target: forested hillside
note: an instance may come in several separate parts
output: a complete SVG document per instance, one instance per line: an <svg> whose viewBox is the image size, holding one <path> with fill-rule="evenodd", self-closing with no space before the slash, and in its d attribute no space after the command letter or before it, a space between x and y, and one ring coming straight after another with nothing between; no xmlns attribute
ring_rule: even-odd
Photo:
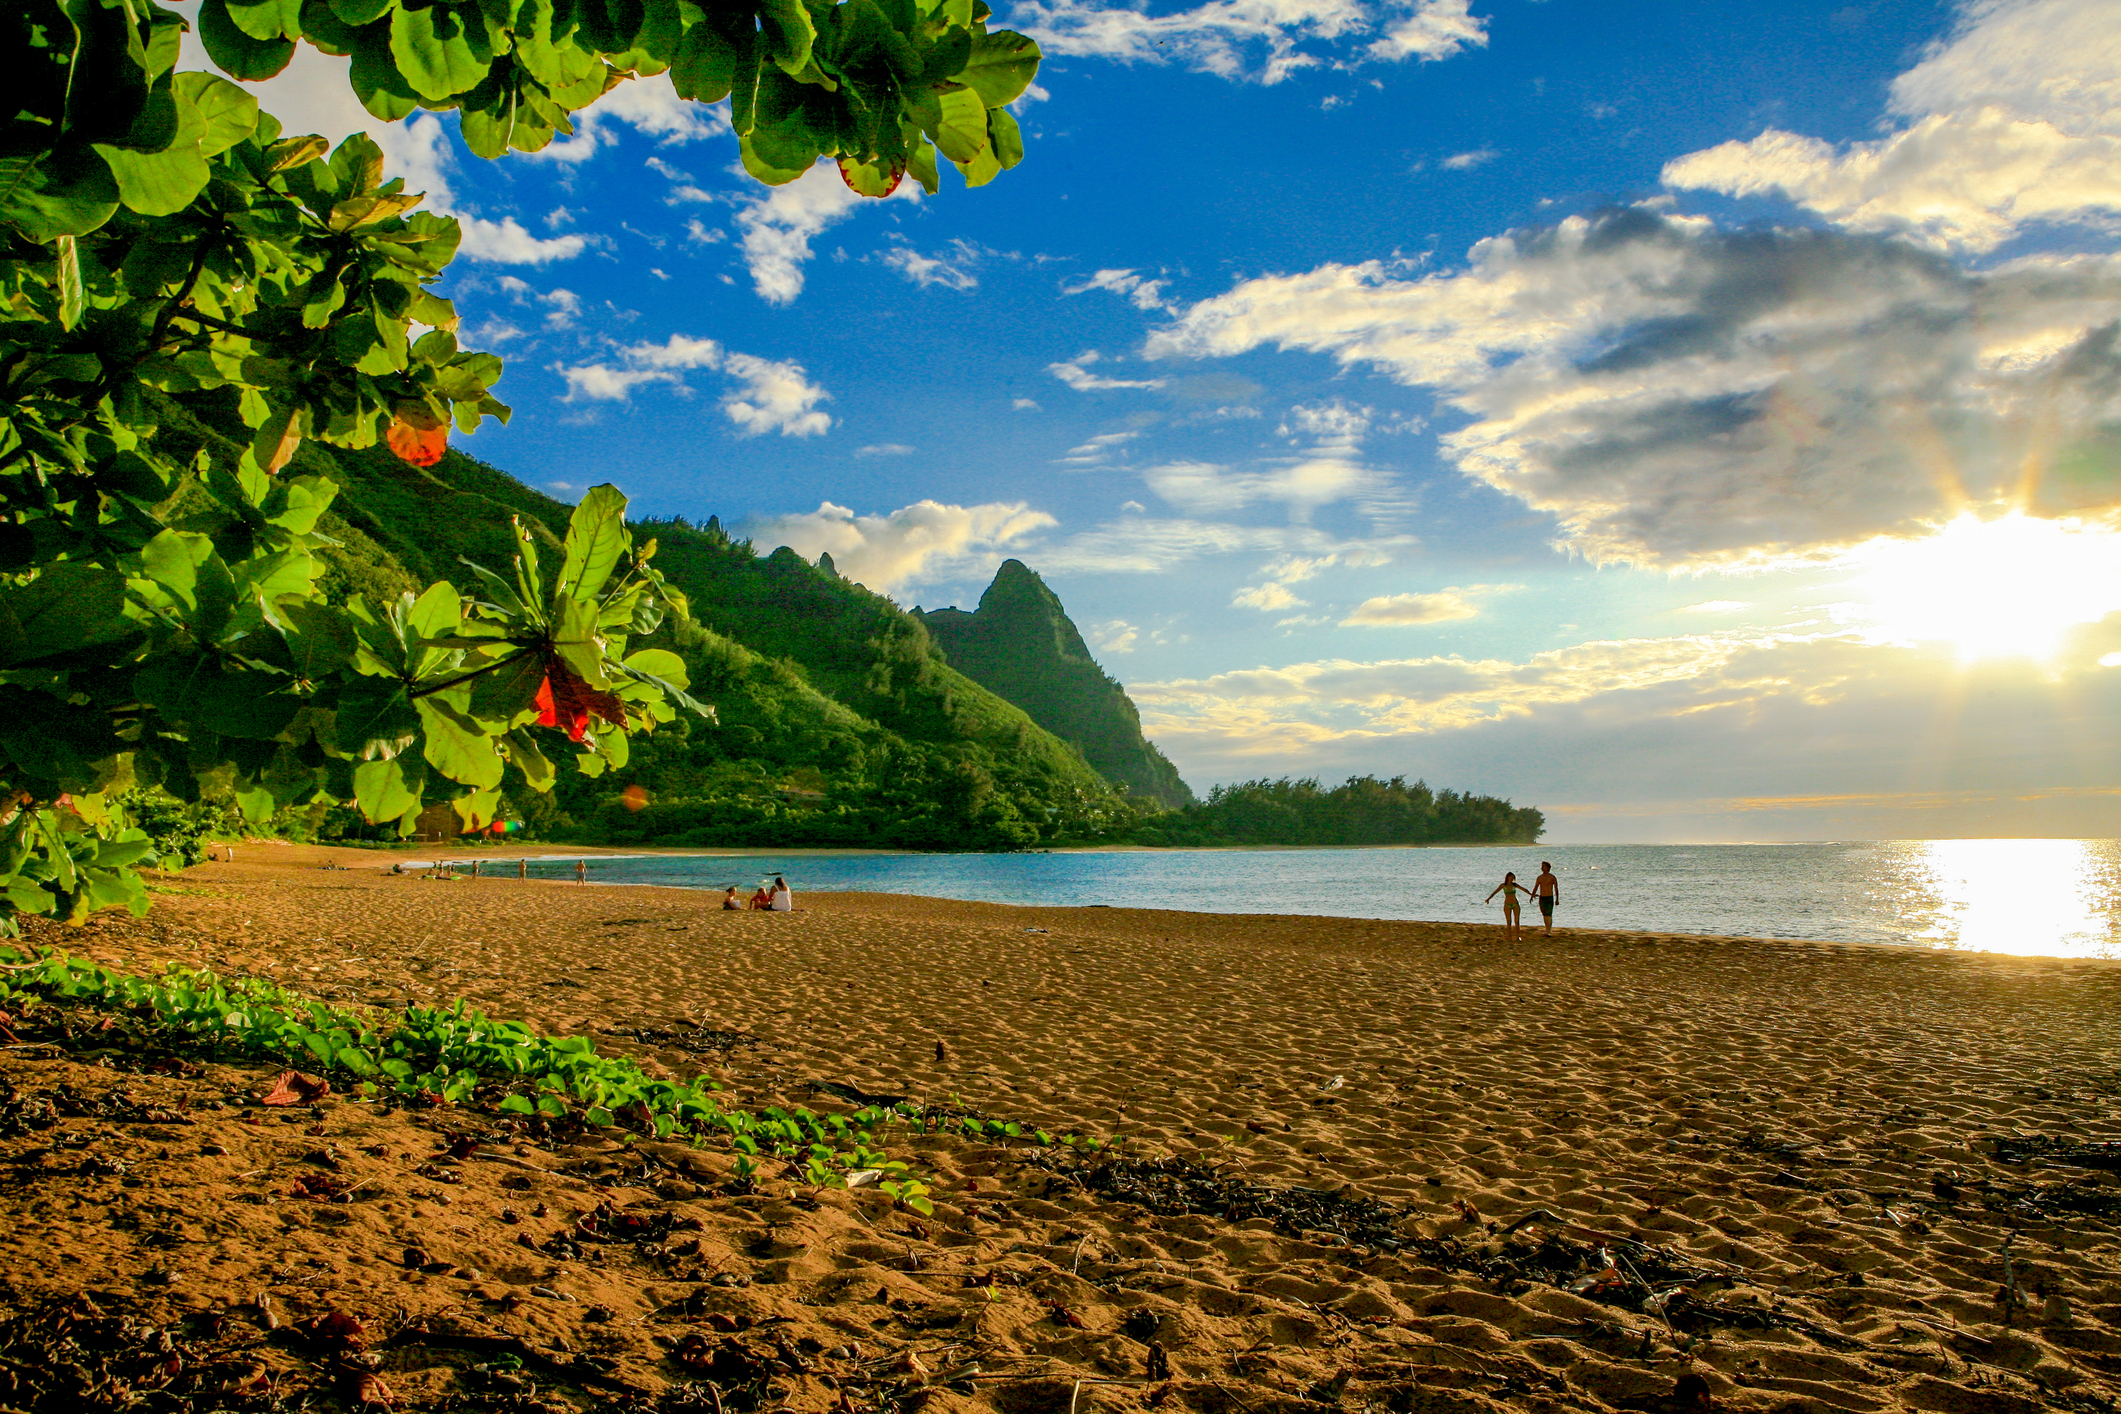
<svg viewBox="0 0 2121 1414"><path fill-rule="evenodd" d="M1194 803L1194 796L1166 756L1143 736L1138 712L1121 685L1099 666L1058 598L1036 573L1017 559L1004 561L973 613L952 607L913 614L927 629L952 666L1028 713L1033 720L1065 741L1076 743L1092 766L1133 795L1175 810Z"/></svg>
<svg viewBox="0 0 2121 1414"><path fill-rule="evenodd" d="M919 623L888 600L783 550L762 558L718 529L671 521L637 525L636 534L659 541L657 565L690 602L691 617L672 617L646 642L684 657L695 694L716 708L712 723L684 717L636 740L623 778L562 771L552 796L510 796L511 811L541 833L623 843L893 846L919 848L1016 848L1059 840L1099 841L1126 832L1138 814L1068 745L947 664ZM557 546L571 508L458 451L424 471L379 449L352 451L303 443L291 470L329 476L342 490L320 526L336 540L326 589L337 599L357 592L382 600L442 578L470 590L476 578L462 561L508 564L512 514ZM225 441L181 408L164 409L165 435ZM325 834L360 830L350 810L311 823ZM189 527L231 534L201 503Z"/></svg>

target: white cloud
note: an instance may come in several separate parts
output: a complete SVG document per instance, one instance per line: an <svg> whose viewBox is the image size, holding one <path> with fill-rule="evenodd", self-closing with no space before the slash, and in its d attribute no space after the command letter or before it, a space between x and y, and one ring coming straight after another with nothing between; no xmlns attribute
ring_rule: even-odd
<svg viewBox="0 0 2121 1414"><path fill-rule="evenodd" d="M1466 597L1486 590L1491 586L1473 586L1469 588L1454 588L1432 593L1406 593L1368 598L1340 622L1344 626L1399 627L1431 625L1476 617L1481 610Z"/></svg>
<svg viewBox="0 0 2121 1414"><path fill-rule="evenodd" d="M903 585L990 569L1002 550L1058 522L1021 502L964 506L924 500L884 515L857 516L851 509L824 501L816 512L766 518L746 527L755 545L763 549L787 544L809 561L829 551L840 574L885 594Z"/></svg>
<svg viewBox="0 0 2121 1414"><path fill-rule="evenodd" d="M613 367L600 362L582 365L557 366L555 370L562 376L568 387L562 401L570 403L588 401L628 401L634 388L649 383L678 384L682 382L675 374L655 369Z"/></svg>
<svg viewBox="0 0 2121 1414"><path fill-rule="evenodd" d="M1778 192L1851 229L1900 233L1940 246L1986 252L2035 222L2109 225L2121 207L2121 30L2110 0L1970 0L1953 35L1893 82L1889 107L1904 126L1885 138L1837 148L1817 139L1771 128L1749 142L1731 142L1679 158L1663 170L1666 184L1746 196Z"/></svg>
<svg viewBox="0 0 2121 1414"><path fill-rule="evenodd" d="M1710 600L1684 606L1677 612L1692 613L1724 614L1737 612L1753 607L1751 601L1721 600Z"/></svg>
<svg viewBox="0 0 2121 1414"><path fill-rule="evenodd" d="M746 205L736 217L745 262L760 296L772 304L789 304L799 295L804 284L803 265L811 258L810 239L874 201L849 189L834 162L828 159L794 182L776 188ZM901 182L892 199L918 199L919 183Z"/></svg>
<svg viewBox="0 0 2121 1414"><path fill-rule="evenodd" d="M497 281L498 288L511 297L518 305L542 307L544 325L548 330L559 331L573 326L582 309L580 297L564 287L542 293L517 276L503 275Z"/></svg>
<svg viewBox="0 0 2121 1414"><path fill-rule="evenodd" d="M713 340L700 339L682 334L672 334L663 344L637 343L623 350L629 361L645 366L663 369L715 368L721 366L723 355L721 346Z"/></svg>
<svg viewBox="0 0 2121 1414"><path fill-rule="evenodd" d="M1290 438L1306 437L1348 445L1359 443L1369 430L1374 416L1374 409L1351 405L1338 398L1323 403L1293 405L1278 430L1280 435Z"/></svg>
<svg viewBox="0 0 2121 1414"><path fill-rule="evenodd" d="M1307 607L1310 602L1296 596L1281 583L1270 582L1261 585L1241 587L1234 595L1231 602L1234 607L1248 607L1270 612L1296 607Z"/></svg>
<svg viewBox="0 0 2121 1414"><path fill-rule="evenodd" d="M1181 62L1225 78L1273 84L1302 69L1328 63L1350 64L1366 57L1385 61L1442 59L1487 41L1482 21L1469 15L1469 0L1421 0L1409 5L1367 7L1358 0L1214 0L1177 13L1154 15L1136 9L1101 7L1078 0L1027 0L1011 14L1014 25L1038 40L1047 54L1095 56L1131 63ZM1382 24L1384 35L1355 50L1334 43L1375 32Z"/></svg>
<svg viewBox="0 0 2121 1414"><path fill-rule="evenodd" d="M725 416L745 436L774 432L797 437L819 436L831 428L833 419L815 406L831 396L821 387L809 382L802 366L791 361L774 361L724 349L719 343L679 333L659 344L645 342L617 348L618 365L601 362L555 368L569 386L563 401L628 401L634 389L652 383L684 388L683 372L699 369L720 370L740 385L724 393L719 403Z"/></svg>
<svg viewBox="0 0 2121 1414"><path fill-rule="evenodd" d="M1434 0L1411 7L1413 12L1389 24L1384 36L1367 47L1370 56L1385 60L1419 59L1426 62L1447 58L1469 47L1483 47L1487 41L1483 21L1470 15L1467 0Z"/></svg>
<svg viewBox="0 0 2121 1414"><path fill-rule="evenodd" d="M1083 392L1122 389L1157 389L1166 385L1163 379L1137 380L1112 379L1088 371L1089 365L1099 361L1102 355L1090 349L1073 360L1049 364L1046 370L1074 391Z"/></svg>
<svg viewBox="0 0 2121 1414"><path fill-rule="evenodd" d="M1482 148L1456 154L1444 159L1441 164L1445 169L1458 171L1475 169L1486 164L1501 154L1495 148Z"/></svg>
<svg viewBox="0 0 2121 1414"><path fill-rule="evenodd" d="M1117 449L1140 435L1138 431L1121 431L1094 436L1084 443L1071 449L1059 460L1060 464L1080 468L1101 467L1109 464L1110 455Z"/></svg>
<svg viewBox="0 0 2121 1414"><path fill-rule="evenodd" d="M1345 541L1306 525L1274 526L1245 526L1224 522L1146 516L1138 502L1123 505L1126 515L1040 549L1040 568L1054 572L1167 574L1177 572L1206 557L1237 553L1288 556L1339 556L1343 563L1374 563L1415 543L1411 537L1398 536L1358 542Z"/></svg>
<svg viewBox="0 0 2121 1414"><path fill-rule="evenodd" d="M963 292L977 288L978 280L969 268L977 259L977 252L963 240L953 242L954 250L948 256L934 257L924 256L909 246L902 245L891 248L883 256L884 264L921 288L940 287Z"/></svg>
<svg viewBox="0 0 2121 1414"><path fill-rule="evenodd" d="M731 353L724 362L725 370L745 386L725 396L721 403L725 414L746 436L776 431L785 436L806 437L824 434L832 425L832 417L815 409L817 403L830 398L823 388L809 382L802 367L793 361L771 361L744 354Z"/></svg>
<svg viewBox="0 0 2121 1414"><path fill-rule="evenodd" d="M1257 470L1239 470L1211 463L1179 462L1150 468L1141 473L1148 487L1168 503L1191 512L1228 511L1263 502L1285 503L1296 517L1305 517L1317 508L1376 488L1381 480L1373 470L1350 458L1322 455L1282 461Z"/></svg>
<svg viewBox="0 0 2121 1414"><path fill-rule="evenodd" d="M1290 555L1275 561L1264 567L1263 572L1268 578L1285 583L1295 583L1310 579L1322 570L1341 562L1340 554L1330 553L1318 556Z"/></svg>
<svg viewBox="0 0 2121 1414"><path fill-rule="evenodd" d="M1071 297L1094 290L1108 291L1126 298L1136 307L1145 311L1168 310L1174 308L1165 299L1162 292L1165 280L1147 280L1131 269L1102 269L1072 287L1064 283L1060 292Z"/></svg>
<svg viewBox="0 0 2121 1414"><path fill-rule="evenodd" d="M1132 652L1141 638L1141 630L1123 619L1091 624L1090 645L1099 652L1106 654L1123 654Z"/></svg>
<svg viewBox="0 0 2121 1414"><path fill-rule="evenodd" d="M1013 411L1042 411L1040 404L1033 399L1020 397L1012 400L1011 406Z"/></svg>
<svg viewBox="0 0 2121 1414"><path fill-rule="evenodd" d="M904 456L913 454L917 449L910 445L890 443L862 446L855 451L856 457L890 456Z"/></svg>
<svg viewBox="0 0 2121 1414"><path fill-rule="evenodd" d="M1876 535L1918 535L1968 509L1992 513L2030 495L2047 512L2105 504L2111 493L2085 480L2042 479L2041 469L2069 456L2100 458L2099 427L2121 417L2121 258L2032 258L1975 275L1931 254L1873 237L1804 230L1719 232L1709 222L1633 208L1478 243L1464 269L1407 278L1377 262L1253 280L1195 306L1147 342L1150 357L1228 356L1265 344L1381 366L1405 383L1431 385L1471 421L1441 444L1467 474L1556 517L1565 544L1595 561L1683 567L1774 563L1826 554Z"/></svg>
<svg viewBox="0 0 2121 1414"><path fill-rule="evenodd" d="M1365 662L1336 659L1221 673L1208 678L1130 684L1130 695L1145 706L1211 721L1279 714L1332 734L1446 731L1603 696L1662 685L1715 679L1743 654L1784 644L1814 642L1820 637L1729 633L1593 642L1539 654L1523 662L1443 656Z"/></svg>
<svg viewBox="0 0 2121 1414"><path fill-rule="evenodd" d="M725 104L705 105L678 97L667 74L621 82L589 106L573 115L574 135L557 139L534 157L573 165L592 157L601 148L615 145L618 126L624 124L668 147L709 138L730 131Z"/></svg>

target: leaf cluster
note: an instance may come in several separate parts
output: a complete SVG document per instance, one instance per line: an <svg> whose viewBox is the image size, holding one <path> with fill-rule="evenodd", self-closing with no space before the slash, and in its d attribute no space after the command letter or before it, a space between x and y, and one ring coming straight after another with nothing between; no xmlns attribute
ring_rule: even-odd
<svg viewBox="0 0 2121 1414"><path fill-rule="evenodd" d="M703 1077L688 1084L654 1079L629 1058L600 1056L589 1037L548 1037L519 1022L493 1019L460 1001L447 1008L410 1006L387 1023L324 1004L258 979L223 980L209 971L173 968L159 979L123 973L53 952L33 959L1 947L0 1002L72 1005L132 1014L164 1033L214 1052L268 1059L352 1078L361 1092L446 1104L489 1103L505 1114L580 1122L594 1128L626 1127L651 1136L725 1140L739 1156L739 1177L749 1176L761 1155L789 1160L816 1186L844 1185L849 1174L869 1173L883 1191L916 1211L932 1212L926 1186L878 1145L878 1132L893 1125L1005 1140L1025 1136L1024 1126L966 1116L937 1117L911 1104L866 1107L846 1116L772 1107L755 1114L721 1105L716 1085ZM1098 1142L1033 1130L1035 1143L1097 1150Z"/></svg>
<svg viewBox="0 0 2121 1414"><path fill-rule="evenodd" d="M728 100L745 167L761 181L778 184L803 175L821 155L837 157L848 185L868 196L887 196L909 170L932 193L938 188L937 155L956 164L969 186L979 186L1022 159L1022 136L1006 108L1029 86L1041 55L1034 41L1009 31L989 33L984 0L712 0L205 0L200 11L200 35L218 66L245 79L267 78L286 67L299 40L351 59L351 85L369 113L390 122L420 109L460 111L463 139L481 157L540 150L573 128L571 115L627 79L667 73L680 97L706 102Z"/></svg>

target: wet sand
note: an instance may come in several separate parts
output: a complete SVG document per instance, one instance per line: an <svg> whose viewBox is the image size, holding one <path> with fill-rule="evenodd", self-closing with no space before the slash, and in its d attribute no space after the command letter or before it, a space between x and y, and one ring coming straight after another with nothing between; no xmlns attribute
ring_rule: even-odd
<svg viewBox="0 0 2121 1414"><path fill-rule="evenodd" d="M372 853L259 846L175 877L146 921L104 918L61 939L77 953L142 970L176 962L271 978L331 1002L388 1006L457 999L729 1087L733 1104L838 1107L818 1080L1116 1140L1124 1156L1181 1156L1262 1185L1348 1191L1403 1208L1403 1250L1281 1231L1263 1218L1157 1215L1054 1177L1041 1150L920 1138L905 1145L940 1191L936 1218L922 1223L873 1195L815 1195L779 1178L752 1199L720 1195L727 1153L682 1151L631 1196L699 1222L694 1259L554 1260L517 1242L530 1196L572 1215L612 1196L592 1176L612 1155L530 1153L537 1194L499 1186L522 1166L490 1163L449 1191L395 1174L408 1117L339 1105L350 1174L373 1146L376 1194L344 1222L288 1228L289 1202L233 1209L228 1195L319 1142L245 1122L237 1072L207 1076L232 1098L179 1143L138 1140L155 1191L117 1198L234 1215L235 1226L156 1249L112 1237L109 1210L13 1191L1 1251L14 1307L71 1287L130 1287L154 1261L174 1302L293 1282L288 1300L370 1309L474 1306L493 1327L603 1350L641 1387L682 1380L664 1307L714 1272L748 1284L713 1288L726 1319L786 1316L825 1351L859 1338L860 1357L967 1363L1015 1375L936 1388L893 1366L923 1400L1003 1411L1159 1405L1249 1411L1330 1403L1386 1409L1607 1408L2096 1410L2121 1393L2121 1219L2121 1173L1998 1159L1994 1136L2052 1136L2070 1145L2121 1138L2121 964L1841 945L1563 930L1507 945L1495 927L1110 909L1047 909L799 890L797 914L723 913L707 892L384 875ZM1614 1273L1529 1281L1448 1268L1433 1244L1485 1258L1549 1238L1618 1254ZM1646 1259L1634 1242L1685 1258L1684 1320L1600 1297ZM791 1407L864 1408L867 1386L797 1374L781 1390ZM637 1043L628 1031L705 1025L740 1038L714 1054ZM0 1074L26 1090L79 1063L0 1055ZM1149 1340L1169 1353L1171 1381L1075 1387L1083 1376L1141 1379ZM400 1256L409 1241L466 1277L408 1272ZM436 1395L450 1372L405 1368L397 1386ZM574 1284L575 1303L524 1296Z"/></svg>

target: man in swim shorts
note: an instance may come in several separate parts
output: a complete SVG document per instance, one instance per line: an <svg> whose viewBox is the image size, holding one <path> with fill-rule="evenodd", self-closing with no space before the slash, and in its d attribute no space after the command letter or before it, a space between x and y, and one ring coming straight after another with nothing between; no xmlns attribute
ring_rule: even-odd
<svg viewBox="0 0 2121 1414"><path fill-rule="evenodd" d="M1553 872L1550 863L1542 861L1540 873L1533 882L1533 892L1543 920L1543 936L1551 936L1554 910L1558 901L1558 879Z"/></svg>

